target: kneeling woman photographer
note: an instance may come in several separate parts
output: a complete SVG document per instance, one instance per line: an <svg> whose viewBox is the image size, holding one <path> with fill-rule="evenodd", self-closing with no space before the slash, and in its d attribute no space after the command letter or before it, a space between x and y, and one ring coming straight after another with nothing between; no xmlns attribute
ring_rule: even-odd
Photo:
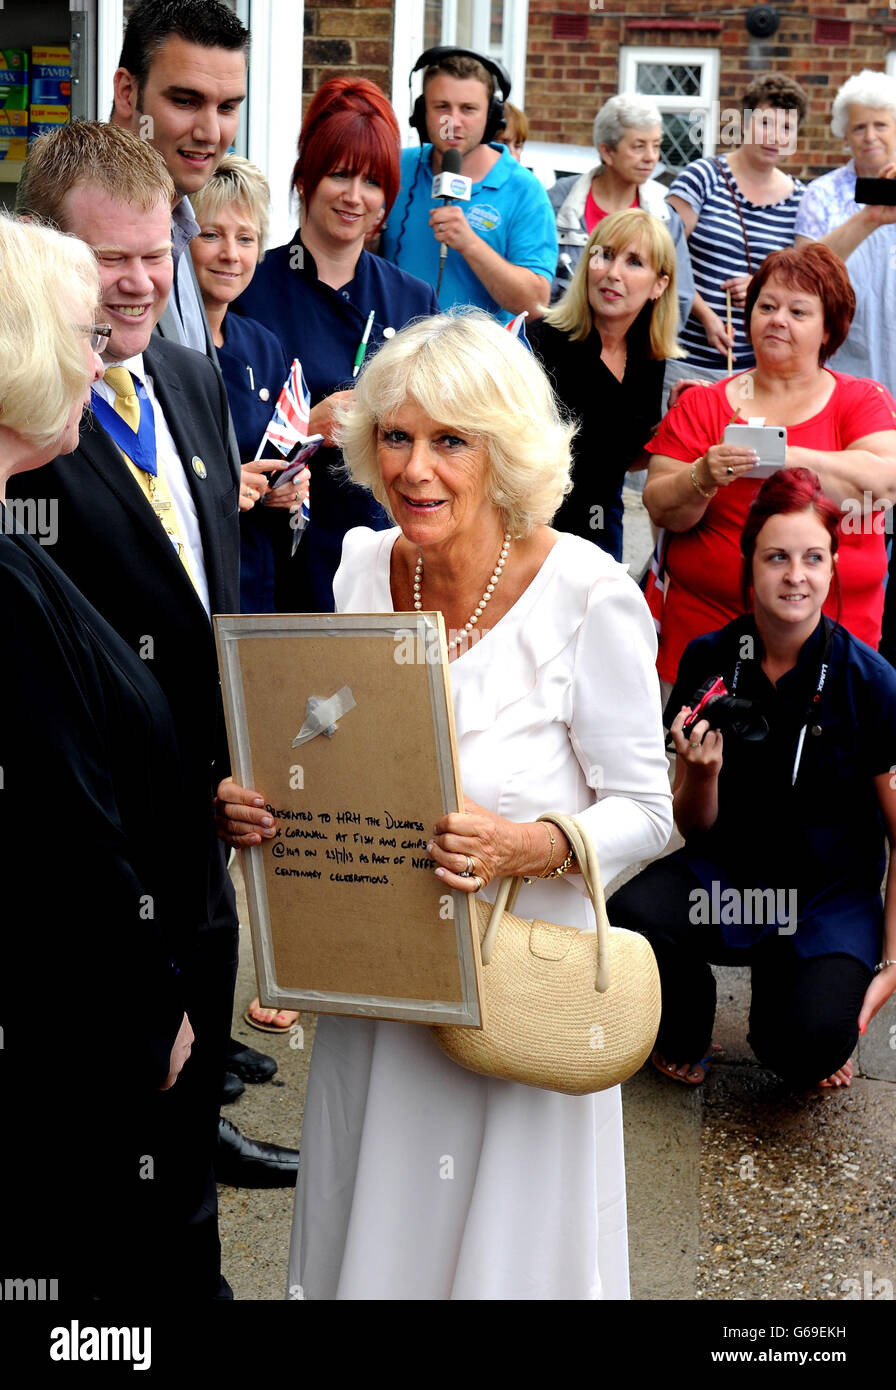
<svg viewBox="0 0 896 1390"><path fill-rule="evenodd" d="M885 907L881 901L885 841L893 848L896 826L896 673L879 655L821 612L830 587L839 600L836 567L839 513L810 469L783 469L766 480L748 514L741 541L745 616L688 644L664 715L678 754L673 807L685 848L654 863L615 895L610 910L614 925L643 932L654 946L662 979L663 1013L653 1064L665 1075L690 1085L701 1083L710 1060L716 986L709 962L753 967L749 1042L760 1062L793 1085L849 1086L856 1038L896 989L896 878L888 867ZM692 716L704 687L721 676L728 694L750 705L733 716L724 699Z"/></svg>

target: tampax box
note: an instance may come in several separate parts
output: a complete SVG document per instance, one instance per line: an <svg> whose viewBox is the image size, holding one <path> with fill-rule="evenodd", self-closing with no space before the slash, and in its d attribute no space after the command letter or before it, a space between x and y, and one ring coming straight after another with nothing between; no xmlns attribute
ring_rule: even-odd
<svg viewBox="0 0 896 1390"><path fill-rule="evenodd" d="M31 62L30 79L31 91L30 100L33 105L46 106L71 106L71 78L70 51L68 47L51 47L34 45L31 51Z"/></svg>
<svg viewBox="0 0 896 1390"><path fill-rule="evenodd" d="M68 123L71 116L71 77L70 52L69 47L33 45L31 52L30 84L31 88L28 138L31 142L39 135Z"/></svg>
<svg viewBox="0 0 896 1390"><path fill-rule="evenodd" d="M0 161L24 161L27 147L29 91L28 76L28 54L25 50L1 49L0 54Z"/></svg>
<svg viewBox="0 0 896 1390"><path fill-rule="evenodd" d="M68 124L71 116L70 106L32 105L30 109L29 140L33 141L40 135L55 130L60 126Z"/></svg>

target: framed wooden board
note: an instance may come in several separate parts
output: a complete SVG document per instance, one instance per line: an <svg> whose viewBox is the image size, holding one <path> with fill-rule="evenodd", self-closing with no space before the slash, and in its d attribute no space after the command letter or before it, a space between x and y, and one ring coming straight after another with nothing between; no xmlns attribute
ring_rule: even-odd
<svg viewBox="0 0 896 1390"><path fill-rule="evenodd" d="M462 806L444 629L440 613L217 616L215 625L233 774L239 784L260 790L278 824L277 837L242 853L260 999L264 1006L476 1027L481 1023L478 937L474 938L471 895L451 892L435 877L426 847L439 816Z"/></svg>

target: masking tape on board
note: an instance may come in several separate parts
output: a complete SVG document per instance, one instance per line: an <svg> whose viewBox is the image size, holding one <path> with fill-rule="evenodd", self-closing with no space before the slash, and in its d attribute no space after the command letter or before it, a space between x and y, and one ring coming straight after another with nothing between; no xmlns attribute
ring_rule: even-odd
<svg viewBox="0 0 896 1390"><path fill-rule="evenodd" d="M321 733L332 739L338 727L337 721L357 704L348 686L344 686L328 698L313 696L309 697L306 706L306 717L301 729L292 742L291 747L295 748L313 739Z"/></svg>

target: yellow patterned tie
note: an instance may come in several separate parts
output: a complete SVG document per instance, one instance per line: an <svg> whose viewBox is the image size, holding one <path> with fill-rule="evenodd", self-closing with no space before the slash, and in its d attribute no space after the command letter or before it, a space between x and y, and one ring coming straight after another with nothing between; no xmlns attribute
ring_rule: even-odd
<svg viewBox="0 0 896 1390"><path fill-rule="evenodd" d="M169 489L156 457L157 474L154 476L136 465L122 448L122 454L131 472L153 509L175 549L194 587L198 588L189 553L181 538L178 528L176 514ZM123 367L107 367L103 378L115 391L114 410L136 434L139 429L141 407L131 371Z"/></svg>

